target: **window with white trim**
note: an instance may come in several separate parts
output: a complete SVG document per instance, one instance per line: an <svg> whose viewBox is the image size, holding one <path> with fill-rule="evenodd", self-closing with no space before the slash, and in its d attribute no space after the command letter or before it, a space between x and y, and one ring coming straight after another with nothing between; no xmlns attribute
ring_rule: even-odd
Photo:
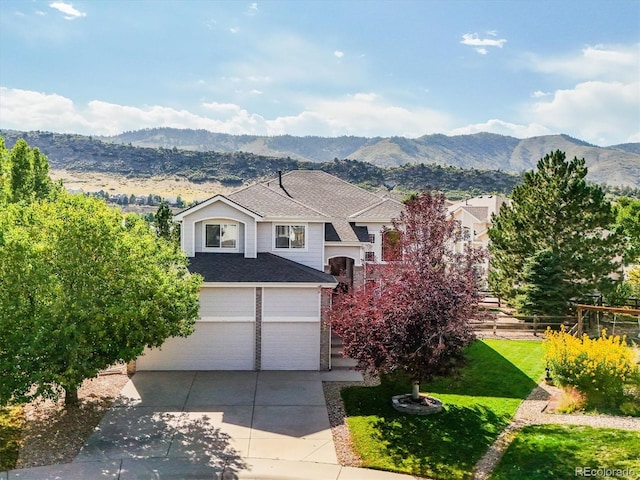
<svg viewBox="0 0 640 480"><path fill-rule="evenodd" d="M225 249L234 250L238 248L238 225L234 223L207 223L205 226L205 233L204 246L208 249Z"/></svg>
<svg viewBox="0 0 640 480"><path fill-rule="evenodd" d="M368 262L374 262L376 261L375 252L371 251L366 251L365 254L365 261Z"/></svg>
<svg viewBox="0 0 640 480"><path fill-rule="evenodd" d="M374 244L376 240L376 235L372 233L370 233L368 234L369 242L370 243Z"/></svg>
<svg viewBox="0 0 640 480"><path fill-rule="evenodd" d="M275 225L275 248L280 249L302 249L306 248L306 225L283 225Z"/></svg>

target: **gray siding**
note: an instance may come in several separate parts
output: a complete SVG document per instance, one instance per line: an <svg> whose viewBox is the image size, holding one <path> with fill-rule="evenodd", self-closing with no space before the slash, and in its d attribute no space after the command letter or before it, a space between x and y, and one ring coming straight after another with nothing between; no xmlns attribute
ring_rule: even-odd
<svg viewBox="0 0 640 480"><path fill-rule="evenodd" d="M308 223L307 228L306 249L278 249L274 248L273 239L273 223L268 222L258 223L258 252L269 252L282 257L319 270L323 269L324 229L324 223ZM278 224L294 224L297 222L275 222ZM307 222L298 222L304 224Z"/></svg>

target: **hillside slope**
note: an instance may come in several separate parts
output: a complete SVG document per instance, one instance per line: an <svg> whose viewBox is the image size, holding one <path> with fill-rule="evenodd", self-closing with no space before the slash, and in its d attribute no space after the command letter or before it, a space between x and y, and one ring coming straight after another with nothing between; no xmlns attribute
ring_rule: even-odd
<svg viewBox="0 0 640 480"><path fill-rule="evenodd" d="M495 171L494 179L501 178L495 191L501 190L512 183L513 176L504 176L504 172L518 173L535 168L538 160L548 153L558 149L565 152L568 158L585 158L591 182L640 189L640 144L627 144L602 148L565 135L544 136L522 139L486 133L459 136L429 135L413 139L398 137L383 138L341 137L333 138L280 136L276 137L236 136L197 130L181 130L165 128L128 132L104 141L99 137L43 132L0 131L11 146L17 138L25 137L29 144L41 148L49 157L53 167L76 171L100 171L133 177L149 177L167 175L178 175L195 182L216 180L232 186L276 172L296 168L316 168L327 169L334 159L352 159L363 164L349 163L349 175L356 171L353 181L378 185L383 182L400 183L408 188L418 188L426 183L440 189L435 179L448 177L445 183L452 188L459 185L491 192L491 182L482 185L490 170ZM399 168L426 165L428 169ZM456 173L453 167L467 169ZM446 167L441 172L435 166ZM418 175L414 182L410 174Z"/></svg>
<svg viewBox="0 0 640 480"><path fill-rule="evenodd" d="M269 137L219 134L202 130L183 130L167 128L157 128L124 133L118 136L102 138L107 142L137 146L174 148L197 151L243 152L313 162L326 162L337 158L358 160L385 167L420 163L515 172L533 169L540 158L554 150L563 150L569 158L585 158L589 171L589 179L595 182L640 188L640 144L633 143L607 147L599 147L565 135L553 135L519 139L512 137L487 133L454 136L428 135L413 139L401 137L378 138L350 137L325 138L321 137L296 137L288 135Z"/></svg>
<svg viewBox="0 0 640 480"><path fill-rule="evenodd" d="M409 164L384 168L367 162L343 159L326 162L312 162L280 157L257 155L245 152L196 151L173 148L157 148L139 147L103 142L95 138L79 135L37 132L0 131L8 147L12 147L19 138L23 138L32 146L38 147L49 159L52 168L72 173L99 173L131 179L165 180L172 178L179 182L183 180L193 183L218 182L226 186L237 186L267 177L273 177L278 170L287 171L297 169L320 169L351 182L376 188L382 186L398 186L402 189L417 190L428 188L462 192L466 194L497 193L508 194L520 180L520 175L497 171L462 168L432 164Z"/></svg>

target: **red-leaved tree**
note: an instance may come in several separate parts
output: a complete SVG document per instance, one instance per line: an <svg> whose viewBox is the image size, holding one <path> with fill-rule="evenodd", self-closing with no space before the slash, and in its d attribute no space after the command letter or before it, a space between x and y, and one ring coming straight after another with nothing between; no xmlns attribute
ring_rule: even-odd
<svg viewBox="0 0 640 480"><path fill-rule="evenodd" d="M343 338L343 355L356 359L360 370L376 374L403 370L412 377L414 399L419 399L419 382L452 372L462 358L462 350L475 338L468 322L478 305L478 269L485 253L479 249L465 248L463 252L456 252L456 243L463 240L461 229L448 213L444 195L425 191L409 200L401 217L393 222L394 231L403 232L398 237L400 257L395 261L377 265L373 268L375 281L370 281L358 290L337 294L330 312L331 329Z"/></svg>

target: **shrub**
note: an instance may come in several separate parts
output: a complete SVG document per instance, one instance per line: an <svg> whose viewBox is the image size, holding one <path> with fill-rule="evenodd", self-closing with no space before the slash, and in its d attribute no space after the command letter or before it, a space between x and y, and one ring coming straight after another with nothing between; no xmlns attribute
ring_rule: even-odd
<svg viewBox="0 0 640 480"><path fill-rule="evenodd" d="M546 333L547 342L546 346L545 359L555 381L564 386L568 385L573 386L586 395L589 403L603 403L618 407L624 396L624 384L636 371L633 352L626 344L624 336L608 336L604 329L600 338L592 339L586 334L581 338L577 338L567 333L564 328L560 331L552 331L548 329Z"/></svg>

